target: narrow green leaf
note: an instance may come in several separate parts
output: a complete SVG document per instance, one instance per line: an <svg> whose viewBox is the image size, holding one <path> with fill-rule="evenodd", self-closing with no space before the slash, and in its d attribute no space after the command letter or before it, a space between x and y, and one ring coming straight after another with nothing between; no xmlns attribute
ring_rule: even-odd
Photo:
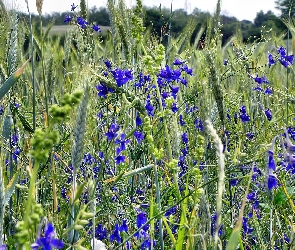
<svg viewBox="0 0 295 250"><path fill-rule="evenodd" d="M22 66L22 67L18 69L15 73L8 78L1 87L0 90L0 100L4 97L9 90L17 81L23 72L26 66L30 59L28 59Z"/></svg>
<svg viewBox="0 0 295 250"><path fill-rule="evenodd" d="M78 200L80 196L83 191L86 184L86 182L83 183L79 186L78 187L76 190L76 192L74 198L74 202L72 203L74 203Z"/></svg>
<svg viewBox="0 0 295 250"><path fill-rule="evenodd" d="M8 184L5 190L4 201L4 207L7 203L8 205L9 200L14 192L16 184L17 184L17 182L19 174L19 169L13 176L9 183Z"/></svg>
<svg viewBox="0 0 295 250"><path fill-rule="evenodd" d="M176 240L173 234L171 229L168 224L166 218L163 216L162 218L167 231L171 241L172 241L173 247L174 249L176 242Z"/></svg>
<svg viewBox="0 0 295 250"><path fill-rule="evenodd" d="M180 224L180 228L178 232L177 242L176 249L177 250L182 250L183 248L183 244L185 236L186 228L184 226L187 221L186 215L187 205L187 198L185 198L182 204L181 205L181 210L182 208L181 215ZM188 185L186 185L185 197L188 197L187 196L189 192L188 191Z"/></svg>
<svg viewBox="0 0 295 250"><path fill-rule="evenodd" d="M239 242L241 228L241 224L239 220L236 225L232 232L231 236L230 237L227 245L226 250L236 250L237 247Z"/></svg>
<svg viewBox="0 0 295 250"><path fill-rule="evenodd" d="M25 116L20 113L17 108L13 107L14 110L12 111L17 115L23 126L25 130L31 133L34 133L34 131L30 124L26 119Z"/></svg>
<svg viewBox="0 0 295 250"><path fill-rule="evenodd" d="M11 115L7 115L5 118L2 132L2 136L6 139L9 139L11 134L11 130L13 125L13 120Z"/></svg>

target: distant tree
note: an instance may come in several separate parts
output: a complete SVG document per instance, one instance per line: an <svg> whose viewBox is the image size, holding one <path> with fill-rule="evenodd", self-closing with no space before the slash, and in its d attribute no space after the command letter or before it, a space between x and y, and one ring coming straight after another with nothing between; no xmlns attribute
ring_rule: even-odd
<svg viewBox="0 0 295 250"><path fill-rule="evenodd" d="M275 0L276 8L281 11L281 16L289 16L289 12L290 14L290 16L294 17L295 15L295 0Z"/></svg>
<svg viewBox="0 0 295 250"><path fill-rule="evenodd" d="M110 21L109 14L106 8L104 7L100 7L98 10L96 6L95 6L91 8L88 13L89 18L88 19L90 23L94 23L105 26L109 26L110 25Z"/></svg>

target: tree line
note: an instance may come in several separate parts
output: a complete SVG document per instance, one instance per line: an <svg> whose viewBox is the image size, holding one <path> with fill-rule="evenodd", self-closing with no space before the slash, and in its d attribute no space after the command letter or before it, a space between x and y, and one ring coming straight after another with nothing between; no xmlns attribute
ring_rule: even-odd
<svg viewBox="0 0 295 250"><path fill-rule="evenodd" d="M157 36L163 35L164 26L167 33L168 28L170 33L173 36L181 35L184 29L189 22L193 21L195 28L192 38L192 42L195 36L202 26L206 27L211 16L210 12L205 12L195 8L191 14L189 14L183 9L178 9L172 12L168 8L144 7L144 26L151 29ZM227 42L234 34L240 33L244 42L254 37L259 38L261 35L261 27L265 25L267 29L271 29L277 35L283 34L287 30L286 26L280 17L278 17L270 10L265 13L264 11L257 12L254 22L247 20L239 21L236 17L224 15L221 15L220 20L222 24L221 29L223 36L223 43ZM104 26L110 26L109 14L107 8L103 7L98 8L95 6L88 10L88 22ZM54 20L54 25L63 25L64 23L65 16L73 13L68 12L56 12L54 13L42 15L42 23L44 27ZM37 25L40 21L39 15L33 15L32 18ZM22 13L25 17L27 15Z"/></svg>

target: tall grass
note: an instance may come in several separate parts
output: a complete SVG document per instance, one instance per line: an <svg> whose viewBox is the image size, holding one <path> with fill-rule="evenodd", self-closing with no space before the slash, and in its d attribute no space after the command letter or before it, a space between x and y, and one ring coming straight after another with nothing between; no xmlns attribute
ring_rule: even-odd
<svg viewBox="0 0 295 250"><path fill-rule="evenodd" d="M192 19L179 37L171 37L169 22L163 29L163 37L154 37L148 28L143 26L142 2L138 0L135 8L129 9L121 2L108 1L108 9L111 19L111 30L102 44L102 37L93 35L92 24L81 25L88 20L85 1L72 11L71 22L77 26L66 34L63 47L48 34L52 24L44 31L29 20L22 20L9 13L0 1L0 13L10 18L0 18L0 100L1 147L0 156L0 237L0 246L5 243L8 249L30 249L33 243L36 249L49 246L64 249L96 249L104 243L107 249L276 249L294 249L293 195L294 191L294 124L295 113L293 105L295 99L293 74L294 66L289 61L286 69L280 62L282 57L278 49L286 43L282 37L275 37L267 27L262 28L261 38L243 45L239 32L225 44L221 44L220 1L217 2L216 12L206 27L201 27L195 41L190 43L196 24ZM205 31L207 36L202 48L197 44ZM273 54L276 64L269 66L268 53ZM293 35L295 29L289 21L286 25ZM25 41L31 45L27 48L23 45ZM29 57L27 64L20 66ZM41 20L42 5L39 6Z"/></svg>

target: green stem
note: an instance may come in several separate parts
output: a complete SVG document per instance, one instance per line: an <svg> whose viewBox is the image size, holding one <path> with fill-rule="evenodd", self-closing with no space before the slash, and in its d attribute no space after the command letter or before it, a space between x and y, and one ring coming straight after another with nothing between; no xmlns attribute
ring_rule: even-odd
<svg viewBox="0 0 295 250"><path fill-rule="evenodd" d="M32 70L32 79L33 97L33 129L35 132L36 126L36 91L34 70L34 52L33 39L32 22L31 15L29 9L28 0L26 0L28 13L29 13L29 17L30 35L31 39L30 43L30 47L31 53L30 51L31 56Z"/></svg>
<svg viewBox="0 0 295 250"><path fill-rule="evenodd" d="M170 136L169 134L167 125L165 117L163 117L163 122L166 139L167 145L168 155L168 159L170 162L173 158L171 145L170 140ZM173 173L174 183L176 187L177 191L177 197L179 200L181 196L180 193L178 184L177 171L175 170L173 170ZM160 108L160 112L163 113L163 109L162 100L161 102L162 98L160 92L160 90L158 84L156 84L157 97L158 97ZM155 75L154 76L154 82L157 82L157 79Z"/></svg>
<svg viewBox="0 0 295 250"><path fill-rule="evenodd" d="M154 165L155 183L156 187L156 202L158 207L158 211L161 211L160 191L159 183L158 179L157 164L156 160L154 160L155 164ZM159 228L160 240L161 250L164 250L163 232L163 230L162 215L159 219ZM151 245L153 245L152 242Z"/></svg>
<svg viewBox="0 0 295 250"><path fill-rule="evenodd" d="M43 82L44 88L45 100L45 104L47 120L48 124L46 125L49 125L49 120L50 116L48 114L48 100L46 84L45 70L44 57L44 53L43 55L44 49L44 43L42 25L42 17L43 16L39 15L40 21L40 28L41 46L41 54L42 72Z"/></svg>
<svg viewBox="0 0 295 250"><path fill-rule="evenodd" d="M31 214L31 211L32 203L34 199L33 194L34 194L34 190L37 178L37 174L39 169L39 162L37 161L35 161L35 164L32 173L30 181L30 183L28 195L26 207L25 213L24 224L24 229L27 230L29 229L29 218Z"/></svg>

